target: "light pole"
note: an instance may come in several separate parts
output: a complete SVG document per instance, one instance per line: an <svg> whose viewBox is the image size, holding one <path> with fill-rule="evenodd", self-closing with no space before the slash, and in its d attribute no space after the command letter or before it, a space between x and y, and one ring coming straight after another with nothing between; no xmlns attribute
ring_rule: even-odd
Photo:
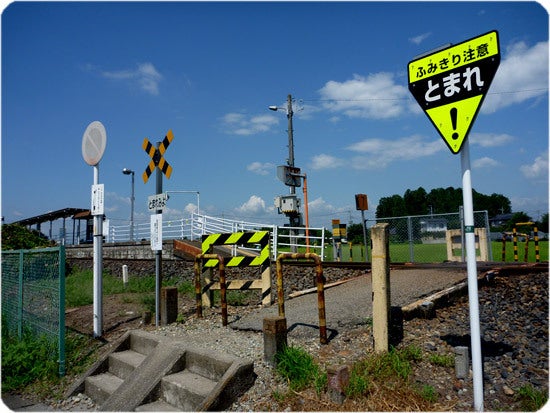
<svg viewBox="0 0 550 413"><path fill-rule="evenodd" d="M133 241L134 239L134 203L135 199L134 192L134 179L135 171L131 170L125 167L122 171L123 174L127 175L131 175L131 206L130 227L130 240Z"/></svg>

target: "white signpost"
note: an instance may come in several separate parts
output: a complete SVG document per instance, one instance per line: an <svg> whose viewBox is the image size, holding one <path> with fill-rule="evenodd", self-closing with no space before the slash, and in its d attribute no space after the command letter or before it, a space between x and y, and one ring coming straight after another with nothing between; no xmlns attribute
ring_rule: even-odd
<svg viewBox="0 0 550 413"><path fill-rule="evenodd" d="M483 377L477 277L472 188L469 144L467 137L500 63L500 51L497 31L493 31L417 58L408 63L409 89L453 154L460 153L461 159L465 242L466 246L470 323L474 400L474 408L478 411L483 411Z"/></svg>
<svg viewBox="0 0 550 413"><path fill-rule="evenodd" d="M150 222L151 237L150 240L151 249L154 251L162 251L163 244L162 243L162 214L160 213L151 215Z"/></svg>
<svg viewBox="0 0 550 413"><path fill-rule="evenodd" d="M92 186L91 201L91 211L94 218L93 239L93 333L94 337L101 337L103 326L102 297L102 257L104 198L104 189L103 184L99 184L99 163L104 153L106 146L106 132L102 123L98 121L94 121L87 126L82 139L82 154L85 162L89 165L94 167L94 181Z"/></svg>
<svg viewBox="0 0 550 413"><path fill-rule="evenodd" d="M161 193L157 195L152 195L148 197L148 207L149 211L153 211L162 210L166 207L167 199L168 201L169 197L167 193Z"/></svg>
<svg viewBox="0 0 550 413"><path fill-rule="evenodd" d="M92 192L91 213L93 216L100 215L104 215L104 184L92 184Z"/></svg>

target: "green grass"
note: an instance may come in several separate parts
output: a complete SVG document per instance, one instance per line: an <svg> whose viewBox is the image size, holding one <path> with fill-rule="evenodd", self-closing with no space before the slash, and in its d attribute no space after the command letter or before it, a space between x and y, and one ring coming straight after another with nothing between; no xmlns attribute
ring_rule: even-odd
<svg viewBox="0 0 550 413"><path fill-rule="evenodd" d="M326 384L327 380L326 373L321 373L319 367L315 362L312 356L303 349L299 347L292 347L288 346L276 354L276 371L284 378L288 380L290 389L297 391L301 390L313 383L319 395L320 389Z"/></svg>
<svg viewBox="0 0 550 413"><path fill-rule="evenodd" d="M437 244L426 244L414 243L412 246L413 254L412 258L414 262L423 263L435 263L447 261L447 248L445 243ZM411 246L407 243L390 243L390 262L411 262ZM353 244L351 256L354 262L366 262L365 249L363 245ZM491 261L502 261L502 241L492 241L491 247L493 255ZM548 261L549 257L549 243L546 241L539 241L539 252L541 261ZM342 244L340 261L345 262L350 262L350 249L349 244ZM506 243L506 262L514 262L513 244L511 240ZM535 262L535 248L534 241L530 240L528 247L528 262ZM327 244L324 253L324 257L325 261L333 261L333 245ZM525 242L518 242L518 262L524 262ZM311 251L319 255L320 251L316 249L311 249ZM299 253L305 253L305 248L300 248ZM371 252L369 248L368 254L369 262L371 257ZM280 249L278 253L288 252ZM458 250L453 253L458 254Z"/></svg>
<svg viewBox="0 0 550 413"><path fill-rule="evenodd" d="M422 360L422 353L420 348L416 346L409 346L398 350L393 347L391 347L389 352L385 353L373 354L361 361L354 364L351 371L349 385L346 391L346 395L351 398L365 396L369 390L372 382L387 382L393 377L403 380L407 380L412 371L412 362Z"/></svg>
<svg viewBox="0 0 550 413"><path fill-rule="evenodd" d="M541 409L546 403L548 399L548 392L535 389L529 384L523 386L518 389L517 398L520 402L523 410L526 411L537 411Z"/></svg>
<svg viewBox="0 0 550 413"><path fill-rule="evenodd" d="M430 385L423 385L421 389L419 391L420 396L429 402L434 403L436 402L438 398L438 394L434 387Z"/></svg>
<svg viewBox="0 0 550 413"><path fill-rule="evenodd" d="M76 271L70 274L66 278L66 304L67 308L88 305L93 303L93 272L90 270ZM103 294L107 295L127 293L136 293L144 295L144 299L147 303L147 294L155 291L155 276L129 277L128 284L125 288L121 278L104 273L102 278L103 290ZM183 282L178 287L179 292L187 294L194 294L194 288L191 282ZM168 286L169 280L163 280L163 286Z"/></svg>
<svg viewBox="0 0 550 413"><path fill-rule="evenodd" d="M454 366L454 356L451 354L432 354L429 358L430 363L431 363L438 366L445 367L450 367Z"/></svg>
<svg viewBox="0 0 550 413"><path fill-rule="evenodd" d="M31 392L38 395L42 394L52 397L53 387L63 379L58 376L59 368L57 360L58 349L56 341L44 335L36 335L28 330L24 330L21 340L16 334L10 333L9 328L2 328L2 392L16 391L34 383L40 384ZM90 355L101 344L92 342L90 337L77 333L67 332L65 343L66 369L77 374L83 371L84 367L91 364Z"/></svg>

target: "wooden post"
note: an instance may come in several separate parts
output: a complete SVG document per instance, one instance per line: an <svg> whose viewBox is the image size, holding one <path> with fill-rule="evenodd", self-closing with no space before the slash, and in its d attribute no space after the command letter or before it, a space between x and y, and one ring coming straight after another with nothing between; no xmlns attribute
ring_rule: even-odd
<svg viewBox="0 0 550 413"><path fill-rule="evenodd" d="M372 250L372 296L374 348L375 352L387 352L389 349L389 333L390 311L390 268L388 227L388 223L380 223L375 225L371 228Z"/></svg>

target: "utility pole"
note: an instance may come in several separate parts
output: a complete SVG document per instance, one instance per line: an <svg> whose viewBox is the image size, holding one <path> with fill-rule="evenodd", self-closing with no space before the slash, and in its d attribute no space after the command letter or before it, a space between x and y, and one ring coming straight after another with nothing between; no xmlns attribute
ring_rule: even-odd
<svg viewBox="0 0 550 413"><path fill-rule="evenodd" d="M296 230L292 228L295 228L301 225L301 215L298 209L298 200L296 197L296 186L300 186L300 184L296 184L296 182L291 180L290 182L283 181L286 185L290 186L290 197L278 197L278 199L283 198L289 199L293 206L294 207L283 212L289 217L291 248L292 252L297 252L297 248L295 244L295 240ZM292 95L288 93L286 108L274 106L269 106L269 109L275 111L285 109L286 111L288 122L288 147L289 155L287 160L288 170L295 174L300 169L295 168L293 133L293 120Z"/></svg>
<svg viewBox="0 0 550 413"><path fill-rule="evenodd" d="M292 101L292 97L290 93L287 97L287 107L288 129L288 142L289 154L288 165L294 168L294 155L293 132L293 116ZM295 187L291 185L290 189L291 193L295 193Z"/></svg>

